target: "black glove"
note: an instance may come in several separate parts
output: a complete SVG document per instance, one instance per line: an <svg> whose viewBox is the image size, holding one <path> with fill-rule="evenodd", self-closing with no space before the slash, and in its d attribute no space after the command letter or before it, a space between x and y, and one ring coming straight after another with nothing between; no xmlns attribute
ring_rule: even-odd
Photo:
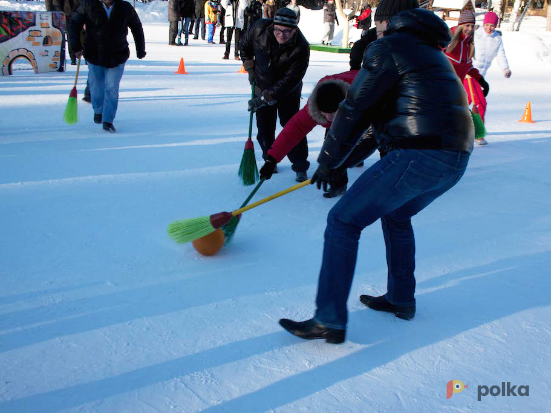
<svg viewBox="0 0 551 413"><path fill-rule="evenodd" d="M142 59L146 56L146 52L144 51L142 52L137 52L137 55L138 59Z"/></svg>
<svg viewBox="0 0 551 413"><path fill-rule="evenodd" d="M262 179L269 180L272 176L277 165L277 161L270 155L268 155L265 161L265 163L260 170L260 178Z"/></svg>
<svg viewBox="0 0 551 413"><path fill-rule="evenodd" d="M265 101L260 97L256 97L248 101L248 111L256 112L259 109L267 105L267 102Z"/></svg>
<svg viewBox="0 0 551 413"><path fill-rule="evenodd" d="M249 82L251 85L254 81L255 83L256 78L254 66L254 60L246 60L243 64L244 69L248 72L248 76Z"/></svg>
<svg viewBox="0 0 551 413"><path fill-rule="evenodd" d="M483 94L485 98L488 94L490 89L489 85L482 76L481 76L479 80L478 81L479 84L483 90Z"/></svg>
<svg viewBox="0 0 551 413"><path fill-rule="evenodd" d="M314 174L311 179L311 184L316 184L318 189L320 189L323 187L324 192L328 192L328 185L332 186L338 186L336 181L337 181L335 174L335 170L330 169L330 168L323 164L320 164L318 168Z"/></svg>

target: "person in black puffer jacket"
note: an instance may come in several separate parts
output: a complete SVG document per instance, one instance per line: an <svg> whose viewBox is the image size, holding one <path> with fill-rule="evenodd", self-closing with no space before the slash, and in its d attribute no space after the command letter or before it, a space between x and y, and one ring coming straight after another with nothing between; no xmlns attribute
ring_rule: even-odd
<svg viewBox="0 0 551 413"><path fill-rule="evenodd" d="M84 49L84 55L88 63L90 89L95 123L103 123L103 129L109 132L115 132L113 121L117 112L119 86L124 70L124 66L130 54L127 38L129 28L131 29L135 42L137 56L140 60L146 56L144 34L140 20L136 12L130 3L122 0L82 0L69 23L69 39L76 57L80 59L83 54L79 33L86 24L86 35Z"/></svg>
<svg viewBox="0 0 551 413"><path fill-rule="evenodd" d="M410 320L415 316L415 244L411 218L456 184L465 172L474 141L474 129L464 89L442 50L451 40L447 25L431 11L418 8L417 0L382 0L374 16L379 39L368 46L361 69L349 89L345 100L341 103L318 158L319 166L311 180L318 188L332 182L332 172L342 164L358 141L360 131L371 125L378 145L386 148L387 154L362 174L328 214L322 265L319 277L315 316L301 323L283 318L279 323L291 333L305 339L324 339L331 343L342 343L345 339L348 312L346 305L354 274L360 236L363 229L380 219L385 241L388 270L387 293L379 298L363 294L359 300L371 309L393 313L399 318Z"/></svg>
<svg viewBox="0 0 551 413"><path fill-rule="evenodd" d="M258 132L257 139L263 151L263 159L267 159L267 153L275 139L276 123L278 114L282 127L299 111L302 86L302 80L308 67L310 54L309 44L297 26L295 13L288 8L283 8L277 11L273 21L265 19L258 20L245 34L240 42L240 54L245 69L249 74L250 84L254 82L256 95L249 103L249 109L256 113ZM288 157L292 164L292 168L296 173L296 179L300 182L306 180L306 172L309 166L307 141L305 136L289 153Z"/></svg>

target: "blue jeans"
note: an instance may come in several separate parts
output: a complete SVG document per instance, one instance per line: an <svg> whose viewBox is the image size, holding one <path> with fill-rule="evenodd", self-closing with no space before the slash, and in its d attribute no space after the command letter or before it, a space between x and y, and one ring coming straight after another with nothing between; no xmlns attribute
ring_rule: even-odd
<svg viewBox="0 0 551 413"><path fill-rule="evenodd" d="M116 115L118 104L119 90L119 86L124 70L125 63L123 63L113 68L108 68L88 63L90 90L91 94L92 106L95 114L102 114L103 122L112 123Z"/></svg>
<svg viewBox="0 0 551 413"><path fill-rule="evenodd" d="M206 23L208 35L208 43L213 43L214 33L215 33L216 25L211 23L207 24Z"/></svg>
<svg viewBox="0 0 551 413"><path fill-rule="evenodd" d="M361 231L380 218L385 241L388 276L386 299L395 305L415 305L415 279L415 242L411 218L456 184L464 174L470 155L464 152L437 150L412 150L398 149L390 152L361 175L329 213L326 226L322 266L319 277L316 302L317 308L314 319L328 327L342 329L346 328L348 314L346 305L354 274Z"/></svg>
<svg viewBox="0 0 551 413"><path fill-rule="evenodd" d="M205 39L205 29L206 31L205 24L205 19L203 18L198 17L195 21L194 34L194 39L198 39L199 33L199 26L201 26L201 37L204 41Z"/></svg>
<svg viewBox="0 0 551 413"><path fill-rule="evenodd" d="M182 31L184 32L185 38L186 39L188 39L189 35L189 29L191 21L191 17L183 17L181 18L180 18L178 35L177 33L178 38L181 38Z"/></svg>

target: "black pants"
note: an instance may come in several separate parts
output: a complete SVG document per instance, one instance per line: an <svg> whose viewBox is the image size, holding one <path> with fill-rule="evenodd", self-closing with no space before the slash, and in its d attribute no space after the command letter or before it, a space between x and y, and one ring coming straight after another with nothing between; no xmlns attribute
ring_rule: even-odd
<svg viewBox="0 0 551 413"><path fill-rule="evenodd" d="M229 56L230 52L231 44L232 39L234 30L235 30L235 57L239 57L239 43L241 35L241 29L238 28L228 27L227 29L226 50L224 55Z"/></svg>
<svg viewBox="0 0 551 413"><path fill-rule="evenodd" d="M204 17L202 18L196 18L193 33L194 31L194 39L198 39L199 33L199 26L201 29L201 36L202 40L205 40L206 30L205 21Z"/></svg>
<svg viewBox="0 0 551 413"><path fill-rule="evenodd" d="M169 24L169 45L174 44L175 44L176 37L178 32L178 21L170 21Z"/></svg>
<svg viewBox="0 0 551 413"><path fill-rule="evenodd" d="M224 42L225 24L225 9L221 7L220 9L221 11L218 18L218 22L220 23L220 43Z"/></svg>
<svg viewBox="0 0 551 413"><path fill-rule="evenodd" d="M281 126L284 127L291 118L299 111L300 105L301 88L291 95L278 100L277 104L260 108L256 113L257 126L258 130L257 139L263 151L263 158L266 159L268 151L275 140L276 125L278 114ZM305 172L309 169L307 140L305 136L296 147L290 151L287 156L291 162L293 171L298 172Z"/></svg>

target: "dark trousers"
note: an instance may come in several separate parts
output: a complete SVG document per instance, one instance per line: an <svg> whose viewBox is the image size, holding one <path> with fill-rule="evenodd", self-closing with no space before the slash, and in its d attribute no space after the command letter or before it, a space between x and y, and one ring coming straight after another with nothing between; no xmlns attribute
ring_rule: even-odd
<svg viewBox="0 0 551 413"><path fill-rule="evenodd" d="M221 7L220 9L221 11L219 15L218 21L220 24L220 43L224 42L225 24L225 9Z"/></svg>
<svg viewBox="0 0 551 413"><path fill-rule="evenodd" d="M178 21L170 21L169 24L169 44L175 44L176 37L178 33Z"/></svg>
<svg viewBox="0 0 551 413"><path fill-rule="evenodd" d="M263 158L267 159L267 153L275 140L276 123L278 115L282 127L284 127L291 118L299 111L300 103L301 87L291 95L278 100L277 104L260 108L256 113L257 126L258 130L257 139L263 151ZM287 155L292 164L293 171L298 172L305 172L309 169L307 140L305 136Z"/></svg>
<svg viewBox="0 0 551 413"><path fill-rule="evenodd" d="M199 33L199 26L201 26L201 37L204 41L205 40L206 32L205 19L203 18L198 18L195 20L194 33L194 39L198 39Z"/></svg>
<svg viewBox="0 0 551 413"><path fill-rule="evenodd" d="M239 43L241 35L241 29L237 28L228 27L227 30L226 48L225 55L229 56L230 52L231 44L232 39L234 30L235 30L235 48L234 46L235 52L235 57L239 57Z"/></svg>

